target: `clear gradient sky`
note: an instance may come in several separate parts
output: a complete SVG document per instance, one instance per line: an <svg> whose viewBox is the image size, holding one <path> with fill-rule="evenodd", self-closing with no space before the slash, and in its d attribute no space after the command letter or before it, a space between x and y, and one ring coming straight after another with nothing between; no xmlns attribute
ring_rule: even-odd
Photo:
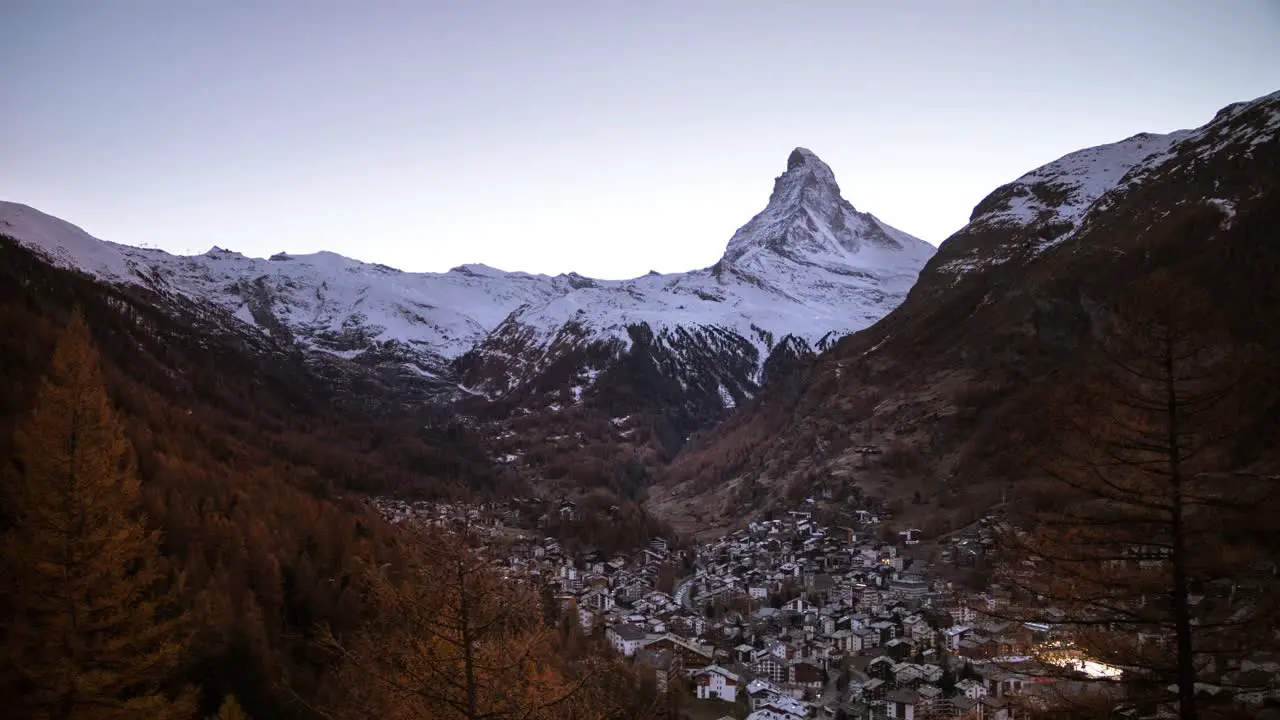
<svg viewBox="0 0 1280 720"><path fill-rule="evenodd" d="M1223 105L1280 90L1280 0L972 0L968 1L538 0L229 0L0 0L0 198L26 203L80 225L102 239L196 254L216 245L257 256L324 249L409 270L443 270L465 262L483 262L504 269L617 278L707 266L717 260L732 232L761 209L793 146L808 146L833 167L847 200L936 245L964 224L972 207L993 188L1067 152L1145 132L1202 125Z"/></svg>

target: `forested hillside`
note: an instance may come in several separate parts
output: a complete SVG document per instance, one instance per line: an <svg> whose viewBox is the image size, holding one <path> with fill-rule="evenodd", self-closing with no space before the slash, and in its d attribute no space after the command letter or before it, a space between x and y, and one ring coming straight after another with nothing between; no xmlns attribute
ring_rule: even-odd
<svg viewBox="0 0 1280 720"><path fill-rule="evenodd" d="M31 612L60 598L89 612L105 590L92 580L102 573L134 577L147 552L158 552L163 564L130 597L156 603L156 615L182 619L166 637L167 674L147 676L151 691L181 700L183 687L195 693L191 707L210 714L231 695L251 717L325 717L326 708L348 708L350 686L332 683L340 658L319 648L321 627L329 640L358 637L391 648L414 640L371 590L375 568L402 567L420 554L421 540L385 522L363 502L363 491L386 491L447 497L513 490L481 460L467 428L413 416L363 416L345 406L288 349L244 344L263 341L213 332L205 319L176 300L105 287L74 273L50 267L8 241L0 244L0 377L0 456L5 456L3 505L6 586L25 588L1 601L5 695L47 699L67 712L22 706L15 717L134 717L124 704L104 715L84 715L69 698L86 696L91 706L99 680L86 665L74 692L63 688L32 694L41 680L30 653L65 622L65 612ZM119 498L120 508L96 522L126 535L144 527L155 547L128 546L87 572L82 585L32 583L42 567L23 547L97 547L83 516L67 509L57 527L75 528L55 543L33 513L57 504L57 473L34 477L39 467L75 467L87 449L74 443L83 423L118 428L120 440L93 463L123 472L115 481L92 471L61 491L80 500L66 507L95 507L93 492ZM72 646L127 648L141 625L110 623L64 632ZM91 418L73 413L53 426L32 419L55 413L41 379L78 399L107 391ZM100 693L122 701L142 691L124 670L121 682L99 687ZM55 343L80 371L52 375ZM57 647L38 650L48 663L60 663ZM120 652L126 666L147 658ZM417 578L399 575L394 584L416 584ZM555 648L560 636L553 633L542 647ZM128 491L131 476L141 481L137 492Z"/></svg>

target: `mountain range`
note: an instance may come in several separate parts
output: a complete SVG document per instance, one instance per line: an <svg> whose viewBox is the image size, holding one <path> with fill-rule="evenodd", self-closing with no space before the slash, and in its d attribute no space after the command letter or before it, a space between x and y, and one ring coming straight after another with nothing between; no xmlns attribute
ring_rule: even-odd
<svg viewBox="0 0 1280 720"><path fill-rule="evenodd" d="M375 369L398 385L428 392L432 402L454 405L489 419L509 415L512 402L543 415L585 401L600 374L615 375L626 358L645 357L630 373L649 371L654 381L675 383L655 416L668 438L666 452L672 455L689 432L699 429L756 392L771 368L829 346L835 339L872 324L903 299L935 248L856 209L842 197L832 170L811 151L797 147L777 179L767 206L731 238L723 258L710 268L617 281L591 279L573 273L551 276L502 271L474 263L442 273L408 273L327 253L252 258L217 247L197 257L100 241L73 225L18 204L0 203L0 231L53 263L113 285L134 286L226 316L223 322L243 333L259 333L311 356L312 362L332 369L345 363ZM652 397L610 404L611 417L637 415ZM423 393L405 395L420 402Z"/></svg>
<svg viewBox="0 0 1280 720"><path fill-rule="evenodd" d="M282 407L298 405L310 393L371 427L390 414L433 428L468 433L469 463L477 451L505 473L565 492L600 485L621 494L648 495L650 509L691 529L730 523L750 509L819 490L836 497L851 487L890 498L917 491L936 504L981 506L1019 476L1002 448L1064 367L1079 362L1122 288L1160 267L1181 267L1238 316L1258 297L1275 297L1265 270L1275 259L1280 93L1226 107L1202 128L1160 135L1145 134L1067 155L999 187L975 207L969 222L937 249L858 210L842 197L832 170L807 148L792 151L764 209L734 234L720 260L710 268L617 281L508 272L467 264L443 273L408 273L327 253L250 258L220 247L194 257L100 241L72 224L16 203L0 203L0 239L13 264L31 262L78 277L104 292L103 310L124 303L182 321L184 344L204 338L274 377L305 376ZM49 292L54 275L36 282L14 274L29 294ZM359 447L378 447L387 433L371 429Z"/></svg>

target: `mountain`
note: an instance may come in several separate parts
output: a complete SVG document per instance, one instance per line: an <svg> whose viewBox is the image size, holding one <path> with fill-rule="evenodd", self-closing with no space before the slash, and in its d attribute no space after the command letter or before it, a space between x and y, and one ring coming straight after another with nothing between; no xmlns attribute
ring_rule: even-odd
<svg viewBox="0 0 1280 720"><path fill-rule="evenodd" d="M163 531L166 565L183 583L174 597L187 612L194 640L184 652L183 681L203 686L199 717L212 717L224 693L234 693L255 717L298 718L314 716L299 709L298 697L323 698L332 681L333 664L314 655L314 628L321 623L336 628L368 627L369 605L351 596L360 563L389 564L406 560L404 538L363 500L367 494L430 497L529 494L505 468L493 466L477 434L461 424L434 421L426 407L393 402L404 388L387 386L367 367L343 368L343 383L333 383L305 353L202 301L159 294L140 284L107 285L88 275L54 265L27 248L0 235L0 431L0 456L4 461L0 513L11 526L16 506L12 490L21 472L14 431L35 413L57 412L53 405L37 406L42 377L50 373L53 346L74 310L86 318L115 412L107 422L123 426L141 482L148 527ZM106 269L119 258L109 247L90 244ZM7 701L28 696L11 688L12 674L4 677ZM30 717L24 710L6 710L8 717ZM54 383L68 383L66 373L55 374ZM290 679L287 693L279 686L282 676ZM66 231L55 222L43 227Z"/></svg>
<svg viewBox="0 0 1280 720"><path fill-rule="evenodd" d="M766 379L784 372L794 361L829 347L837 338L870 325L904 298L933 247L855 209L842 196L831 169L810 151L799 147L789 157L786 171L777 178L767 206L733 236L722 259L710 268L671 275L655 274L620 283L586 282L570 295L518 309L456 364L465 385L498 402L516 422L506 429L522 440L503 450L505 456L519 456L530 432L547 438L580 432L584 423L598 427L601 435L652 447L657 462L674 457L691 433L715 423L726 411L751 398Z"/></svg>
<svg viewBox="0 0 1280 720"><path fill-rule="evenodd" d="M876 497L904 515L904 522L931 523L935 532L955 527L1014 490L1027 471L1017 454L1054 388L1064 386L1073 368L1089 361L1092 339L1102 332L1123 289L1158 270L1172 271L1211 295L1240 343L1253 345L1280 368L1280 328L1275 277L1280 275L1280 99L1279 93L1224 108L1204 127L1162 135L1140 134L1119 142L1069 154L998 188L976 206L967 225L942 243L904 302L875 324L807 362L682 453L652 492L651 510L687 528L707 529L743 516L753 508L806 497ZM1259 386L1250 416L1262 438L1280 417L1280 400L1268 386ZM1245 456L1262 450L1237 448Z"/></svg>
<svg viewBox="0 0 1280 720"><path fill-rule="evenodd" d="M903 299L934 247L857 210L842 198L831 169L809 150L796 148L764 209L732 237L723 258L711 268L621 281L596 280L571 273L550 277L466 264L444 273L408 273L327 253L252 258L216 247L196 257L100 241L73 225L20 204L0 203L0 232L57 266L79 271L108 286L142 288L159 304L190 306L217 318L229 332L255 335L300 353L312 370L339 387L375 381L407 403L430 402L462 412L504 434L512 417L541 428L580 422L559 414L578 405L596 422L624 418L612 427L644 425L635 438L614 434L610 442L651 443L663 459L674 455L687 437L755 394L767 376L775 376L841 337L872 324ZM503 446L500 458L520 458L529 448Z"/></svg>

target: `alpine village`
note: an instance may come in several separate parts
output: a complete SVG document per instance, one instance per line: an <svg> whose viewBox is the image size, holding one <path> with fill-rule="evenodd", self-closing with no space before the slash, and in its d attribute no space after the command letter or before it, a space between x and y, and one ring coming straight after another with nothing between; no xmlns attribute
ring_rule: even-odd
<svg viewBox="0 0 1280 720"><path fill-rule="evenodd" d="M935 248L846 200L832 168L808 147L783 148L773 178L757 177L756 208L711 267L618 280L512 272L472 263L443 272L407 272L326 252L251 256L220 247L190 255L102 240L66 220L16 202L0 202L0 573L0 716L19 719L865 720L1196 719L1280 717L1280 150L1280 93L1232 103L1195 129L1139 134L1073 152L989 190L964 225Z"/></svg>

